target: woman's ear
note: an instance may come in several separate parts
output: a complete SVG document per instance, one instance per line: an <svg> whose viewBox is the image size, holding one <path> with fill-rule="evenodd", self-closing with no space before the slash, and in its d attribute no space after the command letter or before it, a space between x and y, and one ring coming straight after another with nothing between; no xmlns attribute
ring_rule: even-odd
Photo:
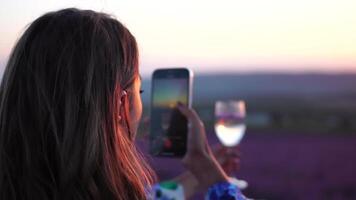
<svg viewBox="0 0 356 200"><path fill-rule="evenodd" d="M121 93L119 103L119 113L118 120L121 121L122 117L122 110L126 109L124 107L125 101L127 94L127 93L124 89Z"/></svg>

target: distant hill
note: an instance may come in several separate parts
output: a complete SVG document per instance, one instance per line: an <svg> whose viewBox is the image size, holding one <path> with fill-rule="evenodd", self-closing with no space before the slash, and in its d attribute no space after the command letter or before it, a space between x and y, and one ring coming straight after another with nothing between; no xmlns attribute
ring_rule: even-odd
<svg viewBox="0 0 356 200"><path fill-rule="evenodd" d="M5 69L6 63L4 60L0 59L0 82L2 79L2 77Z"/></svg>
<svg viewBox="0 0 356 200"><path fill-rule="evenodd" d="M249 128L278 129L293 131L316 132L351 132L356 133L356 91L356 74L338 74L336 75L322 74L220 74L218 75L206 75L196 76L194 80L193 104L204 120L212 124L214 119L214 102L218 100L239 99L244 99L247 103ZM147 110L150 102L150 87L151 81L144 78L142 87L145 91L141 97Z"/></svg>
<svg viewBox="0 0 356 200"><path fill-rule="evenodd" d="M335 75L313 74L239 74L227 75L222 74L218 75L208 75L196 76L194 79L194 102L212 102L220 99L253 98L297 98L304 98L308 99L312 98L331 97L341 97L356 98L356 74L350 75L345 74ZM149 102L151 80L145 79L142 86L146 91L143 96L144 102Z"/></svg>

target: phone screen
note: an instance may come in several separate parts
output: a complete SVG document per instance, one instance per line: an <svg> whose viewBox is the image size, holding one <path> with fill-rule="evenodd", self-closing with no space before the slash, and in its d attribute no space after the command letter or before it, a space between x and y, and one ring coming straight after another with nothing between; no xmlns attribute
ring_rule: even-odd
<svg viewBox="0 0 356 200"><path fill-rule="evenodd" d="M167 73L163 70L153 76L152 83L152 99L150 145L150 150L153 155L170 156L182 156L186 153L187 122L186 118L180 113L176 106L178 102L187 105L189 104L189 73L185 73L177 71L167 70Z"/></svg>

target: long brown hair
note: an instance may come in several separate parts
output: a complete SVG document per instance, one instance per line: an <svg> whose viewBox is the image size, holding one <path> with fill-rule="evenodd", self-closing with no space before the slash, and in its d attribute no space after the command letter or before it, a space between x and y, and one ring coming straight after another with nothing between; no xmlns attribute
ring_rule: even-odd
<svg viewBox="0 0 356 200"><path fill-rule="evenodd" d="M14 47L7 64L0 88L0 199L145 199L145 188L153 182L153 173L136 149L129 128L130 122L128 117L123 116L123 123L118 121L120 94L129 87L138 75L138 51L135 38L121 23L107 14L71 8L45 14L34 21L27 29ZM124 105L127 114L131 105L126 101Z"/></svg>

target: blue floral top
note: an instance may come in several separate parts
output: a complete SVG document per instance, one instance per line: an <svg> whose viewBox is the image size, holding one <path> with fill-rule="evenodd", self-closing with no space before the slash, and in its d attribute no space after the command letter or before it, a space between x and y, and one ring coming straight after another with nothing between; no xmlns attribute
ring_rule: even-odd
<svg viewBox="0 0 356 200"><path fill-rule="evenodd" d="M174 182L163 182L154 185L148 193L148 200L184 200L184 193L183 188L181 185ZM205 196L205 200L244 200L246 199L241 192L237 186L228 182L220 182L211 186Z"/></svg>

